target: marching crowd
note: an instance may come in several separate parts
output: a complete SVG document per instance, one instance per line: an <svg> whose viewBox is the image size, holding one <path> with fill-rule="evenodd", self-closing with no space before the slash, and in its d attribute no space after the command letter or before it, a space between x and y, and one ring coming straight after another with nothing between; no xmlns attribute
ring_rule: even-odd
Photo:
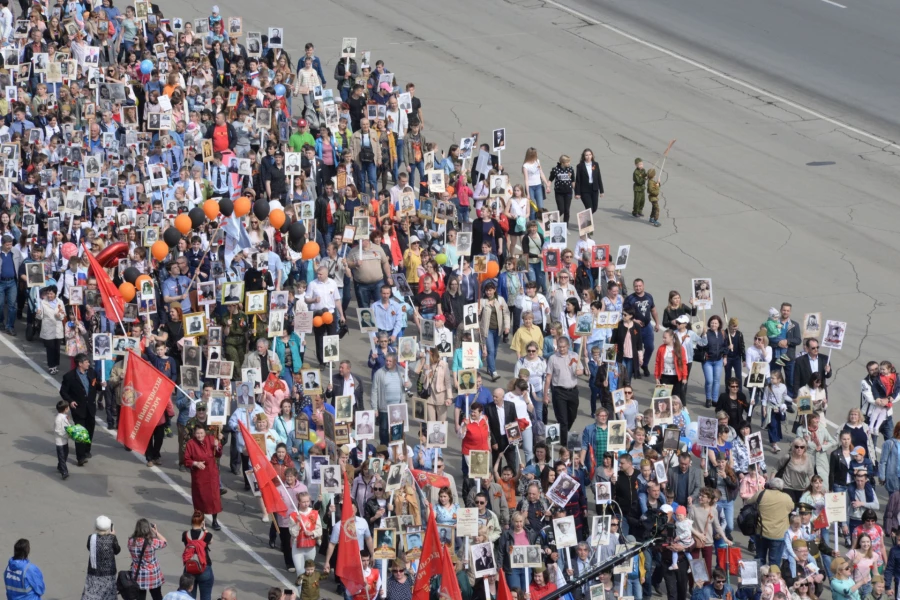
<svg viewBox="0 0 900 600"><path fill-rule="evenodd" d="M424 574L443 597L540 599L567 585L570 600L631 598L816 600L827 586L837 600L883 600L893 595L899 573L900 435L891 415L900 387L891 362L869 362L858 402L839 429L827 429L829 360L784 302L746 341L737 319L707 314L706 288L670 293L662 306L648 290L661 283L623 277L629 246L613 255L591 238L604 182L592 151L585 148L575 166L566 155L547 173L530 147L519 172L499 163L507 132L498 130L480 146L477 133L446 147L431 139L417 92L345 37L330 82L311 42L294 59L283 49L283 28L254 33L218 11L195 21L168 16L152 3L23 2L19 16L0 0L4 100L0 98L0 315L5 335L42 341L50 374L64 370L54 424L59 474L69 478L69 440L74 440L76 466L90 470L96 418L125 440L123 421L140 399L127 372L138 360L176 385L139 444L147 464L189 472L194 510L179 541L185 570L167 600L214 597L213 555L226 486L219 466L242 478L245 492L260 496L260 515L303 599L314 600L326 579L349 599L411 599ZM155 525L140 518L125 545L131 569L116 570L121 547L110 519L100 515L87 542L89 560L83 600L160 600L165 582L157 556L169 543ZM9 600L35 600L47 592L27 539L20 539L4 575ZM645 198L651 202L650 223L659 227L660 177L635 159L633 217L643 217ZM341 581L340 541L346 516L354 518L363 588ZM438 575L424 555L433 524L453 571ZM696 363L703 379L701 407L715 410L714 418L690 414L688 387ZM590 577L582 575L651 539L633 558ZM351 362L340 348L369 341L365 365ZM454 435L461 445L461 471L445 469ZM254 453L262 452L278 478L262 482ZM276 484L284 511L272 511L262 488ZM595 420L580 433L573 428L580 412ZM735 528L750 537L746 551L735 546ZM584 203L571 234L572 199ZM769 466L763 452L762 431L769 437ZM230 586L218 598L237 600ZM272 587L269 600L289 597ZM175 448L167 465L162 447Z"/></svg>

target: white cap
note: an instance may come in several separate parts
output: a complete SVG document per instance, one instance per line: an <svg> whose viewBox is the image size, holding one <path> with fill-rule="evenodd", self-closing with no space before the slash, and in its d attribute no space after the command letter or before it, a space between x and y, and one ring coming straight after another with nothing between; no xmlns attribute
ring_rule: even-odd
<svg viewBox="0 0 900 600"><path fill-rule="evenodd" d="M218 5L213 5L212 8L212 12L213 14L217 14L219 13L219 9Z"/></svg>
<svg viewBox="0 0 900 600"><path fill-rule="evenodd" d="M671 514L673 511L672 507L668 504L667 504L660 506L660 511L666 514Z"/></svg>
<svg viewBox="0 0 900 600"><path fill-rule="evenodd" d="M110 518L104 515L102 515L96 518L95 525L95 529L98 531L108 531L112 528L112 523Z"/></svg>
<svg viewBox="0 0 900 600"><path fill-rule="evenodd" d="M690 318L685 314L683 314L678 317L675 320L676 323L688 323L690 322Z"/></svg>

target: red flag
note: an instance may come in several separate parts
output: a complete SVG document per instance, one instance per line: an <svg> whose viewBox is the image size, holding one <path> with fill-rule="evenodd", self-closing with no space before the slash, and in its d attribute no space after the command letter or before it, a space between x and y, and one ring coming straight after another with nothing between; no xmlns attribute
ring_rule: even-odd
<svg viewBox="0 0 900 600"><path fill-rule="evenodd" d="M85 244L83 244L85 254L89 261L91 270L97 282L103 303L107 318L114 321L119 322L124 314L124 300L119 291L113 283L104 269L96 260L90 252Z"/></svg>
<svg viewBox="0 0 900 600"><path fill-rule="evenodd" d="M445 476L436 474L436 473L415 469L411 469L414 478L420 488L424 489L426 485L439 488L450 486L450 480Z"/></svg>
<svg viewBox="0 0 900 600"><path fill-rule="evenodd" d="M827 528L829 525L828 519L824 509L822 509L819 514L813 522L813 528L817 530Z"/></svg>
<svg viewBox="0 0 900 600"><path fill-rule="evenodd" d="M168 405L175 386L171 380L132 350L129 351L123 386L121 406L117 436L117 440L128 448L145 453L155 428L159 423L162 414Z"/></svg>
<svg viewBox="0 0 900 600"><path fill-rule="evenodd" d="M285 513L287 509L276 483L277 475L269 459L260 448L243 422L238 421L240 429L248 455L250 465L254 472L264 505L268 513Z"/></svg>
<svg viewBox="0 0 900 600"><path fill-rule="evenodd" d="M498 571L498 578L496 600L514 600L510 589L508 585L502 567Z"/></svg>
<svg viewBox="0 0 900 600"><path fill-rule="evenodd" d="M413 589L413 600L430 600L433 591L439 590L442 584L442 559L441 555L442 549L433 510L429 505L429 515L418 568Z"/></svg>
<svg viewBox="0 0 900 600"><path fill-rule="evenodd" d="M456 568L451 559L450 552L447 547L443 547L441 552L442 556L442 565L441 596L448 598L462 598L461 592L456 574Z"/></svg>
<svg viewBox="0 0 900 600"><path fill-rule="evenodd" d="M356 532L356 519L351 499L350 483L346 473L342 469L343 485L341 521L340 525L341 529L337 552L337 561L335 573L340 579L350 596L355 596L365 591L368 597L373 597L375 589L367 590L366 579L363 572L358 538Z"/></svg>

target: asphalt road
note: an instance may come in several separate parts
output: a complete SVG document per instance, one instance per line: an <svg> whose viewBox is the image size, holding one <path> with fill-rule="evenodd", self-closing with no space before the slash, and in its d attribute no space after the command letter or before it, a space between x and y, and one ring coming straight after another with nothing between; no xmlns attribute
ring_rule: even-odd
<svg viewBox="0 0 900 600"><path fill-rule="evenodd" d="M569 5L634 33L641 32L661 45L681 51L705 63L753 80L790 97L810 100L827 112L873 128L877 132L896 140L900 133L900 121L897 116L900 105L900 70L896 67L900 53L894 41L900 33L900 8L894 3L878 0L761 0L753 3L736 0L697 0L628 2L623 0L563 0L563 4Z"/></svg>
<svg viewBox="0 0 900 600"><path fill-rule="evenodd" d="M671 288L686 292L692 277L712 277L717 310L722 296L748 337L758 328L769 307L789 300L799 315L812 311L849 324L844 348L833 353L830 419L842 424L847 410L858 403L858 383L868 359L894 359L898 353L896 312L900 289L894 269L898 256L897 155L870 136L849 130L836 120L817 116L803 97L789 104L535 0L508 2L477 0L361 3L344 0L260 3L250 12L244 2L219 1L222 15L243 15L245 31L263 31L274 23L286 26L286 47L295 60L307 40L315 42L329 82L342 36L359 36L359 48L385 60L400 82L414 81L424 105L427 139L445 147L471 132L506 126L509 147L502 159L515 180L526 148L536 146L546 172L562 152L576 158L584 147L592 147L603 172L606 193L595 219L597 242L633 245L625 279L644 278L647 289L662 304ZM19 338L0 337L4 451L0 466L0 511L9 517L0 531L0 547L9 552L16 537L31 537L34 557L48 575L48 598L79 598L85 571L87 536L98 513L111 516L123 541L138 517L149 517L174 544L160 559L171 590L181 570L178 536L187 525L191 505L182 493L190 481L174 468L174 441L164 443L164 468L149 470L101 431L92 461L63 484L55 473L52 424L58 386L39 372L44 360L41 346L26 343ZM231 583L243 594L264 595L269 585L284 586L280 555L266 546L266 530L254 502L227 473L224 523L235 538L218 533L212 550L218 590ZM670 140L678 138L666 166L661 229L631 218L631 173L636 155L655 163ZM207 16L207 4L161 2L168 16ZM703 414L702 379L695 368L687 404L693 415ZM360 365L365 346L360 335L359 352L345 338L344 350ZM508 377L513 362L508 351L499 360L499 371ZM637 397L646 403L651 385L645 380L636 385ZM584 394L577 430L589 422ZM450 465L458 462L458 442L452 442ZM25 362L12 349L23 350L34 362Z"/></svg>

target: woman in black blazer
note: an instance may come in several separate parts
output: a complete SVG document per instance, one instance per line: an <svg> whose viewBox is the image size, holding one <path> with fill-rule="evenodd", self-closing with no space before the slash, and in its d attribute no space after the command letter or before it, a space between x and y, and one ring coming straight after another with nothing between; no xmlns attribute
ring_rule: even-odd
<svg viewBox="0 0 900 600"><path fill-rule="evenodd" d="M598 210L599 197L603 196L604 190L599 165L593 160L594 156L590 149L585 149L582 154L581 159L576 168L574 195L575 199L581 199L586 209L590 209L594 213Z"/></svg>

